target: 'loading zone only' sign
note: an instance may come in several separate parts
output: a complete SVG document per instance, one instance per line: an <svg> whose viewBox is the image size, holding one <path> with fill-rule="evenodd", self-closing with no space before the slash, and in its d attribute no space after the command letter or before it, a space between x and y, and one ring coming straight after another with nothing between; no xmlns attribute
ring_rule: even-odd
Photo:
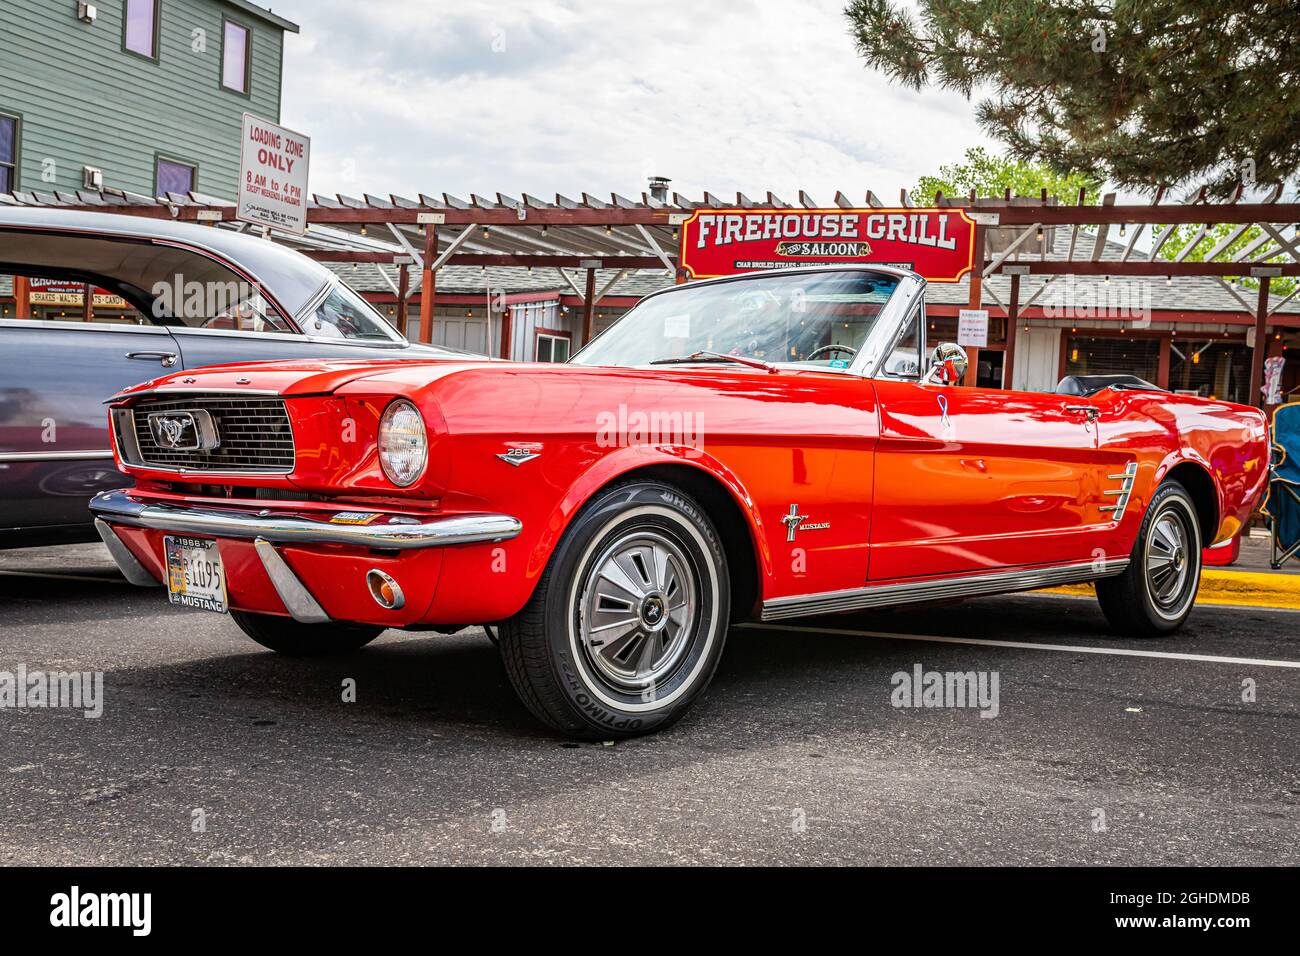
<svg viewBox="0 0 1300 956"><path fill-rule="evenodd" d="M238 198L237 218L243 221L303 236L307 227L307 200L310 138L245 112L243 118L240 180Z"/></svg>
<svg viewBox="0 0 1300 956"><path fill-rule="evenodd" d="M973 268L975 222L959 208L864 209L699 209L681 226L680 262L693 280L761 270L852 263L870 263L908 268L931 282L957 282Z"/></svg>

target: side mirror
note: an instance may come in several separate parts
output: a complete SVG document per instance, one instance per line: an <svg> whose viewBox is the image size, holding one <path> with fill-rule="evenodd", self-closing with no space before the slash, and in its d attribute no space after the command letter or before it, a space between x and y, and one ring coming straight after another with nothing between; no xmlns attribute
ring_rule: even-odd
<svg viewBox="0 0 1300 956"><path fill-rule="evenodd" d="M969 362L965 349L954 343L940 343L930 353L930 367L925 379L926 384L937 384L951 385L959 383L965 378Z"/></svg>

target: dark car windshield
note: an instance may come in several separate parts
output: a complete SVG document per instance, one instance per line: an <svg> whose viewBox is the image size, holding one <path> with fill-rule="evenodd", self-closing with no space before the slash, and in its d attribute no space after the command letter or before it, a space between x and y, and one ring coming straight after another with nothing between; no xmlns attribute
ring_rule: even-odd
<svg viewBox="0 0 1300 956"><path fill-rule="evenodd" d="M899 279L887 273L848 271L765 276L683 287L645 299L577 355L572 363L586 365L640 365L707 352L749 357L774 362L846 368L877 322L881 311L898 286Z"/></svg>

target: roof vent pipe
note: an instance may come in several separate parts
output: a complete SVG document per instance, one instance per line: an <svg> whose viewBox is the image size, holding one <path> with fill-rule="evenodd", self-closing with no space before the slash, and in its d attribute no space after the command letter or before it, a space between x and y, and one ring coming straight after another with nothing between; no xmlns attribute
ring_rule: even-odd
<svg viewBox="0 0 1300 956"><path fill-rule="evenodd" d="M666 204L668 199L668 191L671 180L669 178L660 176L651 176L649 179L649 188L650 196L657 202Z"/></svg>

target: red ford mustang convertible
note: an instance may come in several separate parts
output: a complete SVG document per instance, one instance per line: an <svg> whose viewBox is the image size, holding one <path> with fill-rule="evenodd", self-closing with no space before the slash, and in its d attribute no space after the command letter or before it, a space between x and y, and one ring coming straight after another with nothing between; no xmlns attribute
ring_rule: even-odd
<svg viewBox="0 0 1300 956"><path fill-rule="evenodd" d="M1053 395L958 387L966 357L955 344L927 345L923 279L883 266L791 270L690 284L653 294L563 366L475 361L310 361L232 366L175 374L121 393L109 410L118 463L138 484L94 499L97 527L122 570L135 584L164 585L173 603L227 613L255 641L278 652L306 654L355 650L389 628L444 631L497 623L503 664L525 705L548 725L573 736L607 738L648 732L668 726L703 692L716 668L730 622L787 618L1093 581L1104 612L1119 633L1156 636L1177 630L1192 610L1204 548L1230 541L1247 519L1267 480L1267 424L1255 408L1169 394L1132 377L1067 378Z"/></svg>

